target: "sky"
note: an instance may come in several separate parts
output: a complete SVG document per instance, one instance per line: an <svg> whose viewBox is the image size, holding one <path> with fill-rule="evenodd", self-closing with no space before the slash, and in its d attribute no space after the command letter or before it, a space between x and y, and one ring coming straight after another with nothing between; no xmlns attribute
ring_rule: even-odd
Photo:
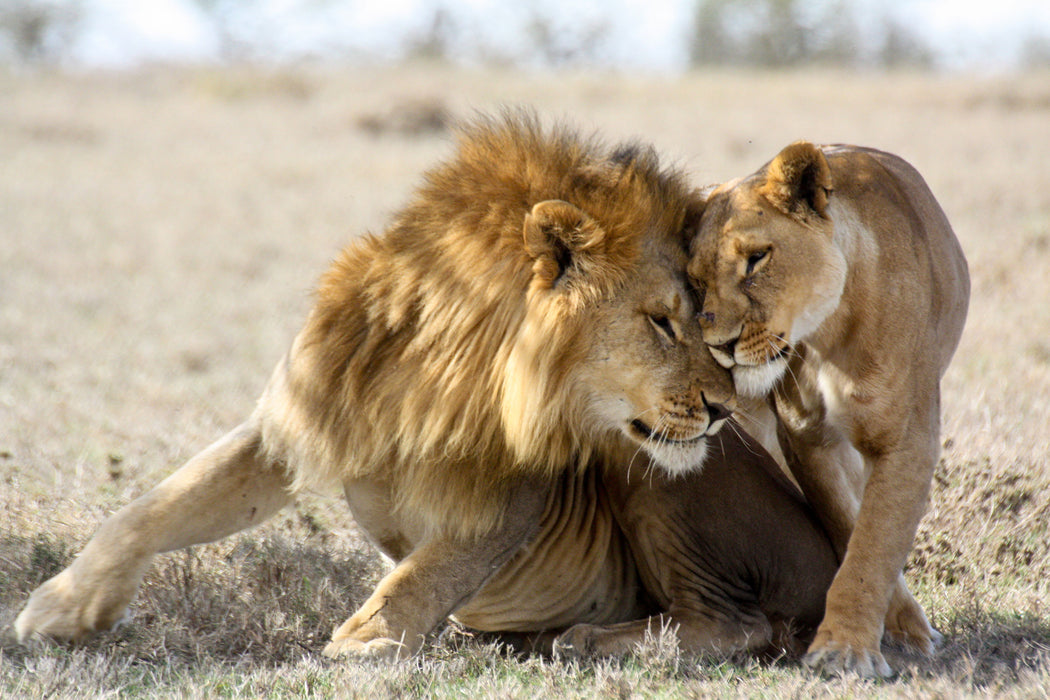
<svg viewBox="0 0 1050 700"><path fill-rule="evenodd" d="M596 63L610 68L673 71L686 67L695 0L530 0L512 3L497 0L258 0L251 2L184 0L81 0L82 20L70 55L74 63L87 66L126 67L145 61L208 61L220 58L231 40L277 60L316 55L355 55L383 60L398 58L403 52L405 36L421 36L429 29L434 6L444 7L455 28L453 37L467 40L450 48L453 59L477 60L481 52L526 62L529 43L522 30L534 15L542 16L568 45L582 38L591 28L603 31ZM937 50L939 64L947 68L997 70L1011 67L1025 38L1033 33L1050 39L1050 0L855 0L862 10L893 6L895 14ZM235 9L225 16L224 34L201 7L207 4L217 7L251 6L251 10Z"/></svg>

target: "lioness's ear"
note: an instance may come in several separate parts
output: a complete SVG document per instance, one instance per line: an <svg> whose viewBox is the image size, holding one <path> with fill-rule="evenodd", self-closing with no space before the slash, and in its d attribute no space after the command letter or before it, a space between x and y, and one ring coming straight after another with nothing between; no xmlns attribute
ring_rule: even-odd
<svg viewBox="0 0 1050 700"><path fill-rule="evenodd" d="M825 217L828 198L832 191L832 182L830 168L822 151L810 142L799 141L783 149L768 166L765 183L761 186L760 191L770 203L787 214L803 213L805 207Z"/></svg>
<svg viewBox="0 0 1050 700"><path fill-rule="evenodd" d="M703 188L694 189L692 198L686 204L683 220L681 235L681 240L684 250L688 253L699 229L701 219L709 196L717 187L717 185L710 185Z"/></svg>
<svg viewBox="0 0 1050 700"><path fill-rule="evenodd" d="M536 278L552 286L573 266L576 257L600 244L604 237L604 232L594 219L576 206L562 200L546 200L535 205L524 220L524 244L526 252L534 260L533 271Z"/></svg>

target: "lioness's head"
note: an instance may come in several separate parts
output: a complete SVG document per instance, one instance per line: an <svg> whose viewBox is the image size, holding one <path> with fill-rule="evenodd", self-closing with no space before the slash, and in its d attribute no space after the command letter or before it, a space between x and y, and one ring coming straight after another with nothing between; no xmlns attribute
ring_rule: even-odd
<svg viewBox="0 0 1050 700"><path fill-rule="evenodd" d="M725 184L711 191L692 245L688 271L702 301L698 321L714 359L732 372L737 391L744 395L763 395L772 388L786 369L793 344L811 335L838 305L846 278L846 264L840 249L833 243L834 228L827 210L832 188L831 170L820 148L801 141L789 146L755 174Z"/></svg>
<svg viewBox="0 0 1050 700"><path fill-rule="evenodd" d="M549 419L576 426L575 445L603 445L613 436L629 442L631 454L642 450L658 465L674 475L702 466L709 438L719 430L730 415L734 397L731 375L712 361L694 319L698 310L685 272L688 259L685 232L688 207L698 214L700 199L678 202L680 210L606 225L577 205L557 199L537 203L524 220L525 249L534 261L525 323L507 364L503 413L512 444L530 450L537 435L557 433L542 423ZM538 402L553 401L560 404L558 412ZM554 397L549 390L555 386L561 387Z"/></svg>

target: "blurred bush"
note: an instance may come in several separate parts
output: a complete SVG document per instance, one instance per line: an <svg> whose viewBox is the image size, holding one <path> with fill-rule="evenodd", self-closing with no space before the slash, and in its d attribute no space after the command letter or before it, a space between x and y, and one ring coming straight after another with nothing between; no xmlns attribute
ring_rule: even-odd
<svg viewBox="0 0 1050 700"><path fill-rule="evenodd" d="M0 4L0 58L26 63L45 62L59 59L71 43L81 20L81 3L77 0L3 0Z"/></svg>
<svg viewBox="0 0 1050 700"><path fill-rule="evenodd" d="M695 28L690 48L691 64L696 65L725 65L759 67L790 67L804 65L865 66L876 67L931 67L934 54L920 37L892 14L889 6L883 7L873 23L870 17L860 17L856 3L849 0L829 0L825 2L804 2L800 0L699 0L696 7Z"/></svg>

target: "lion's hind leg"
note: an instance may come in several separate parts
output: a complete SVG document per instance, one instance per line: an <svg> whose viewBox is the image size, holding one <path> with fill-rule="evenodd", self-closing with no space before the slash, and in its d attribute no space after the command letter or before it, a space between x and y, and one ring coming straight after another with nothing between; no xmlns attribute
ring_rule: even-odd
<svg viewBox="0 0 1050 700"><path fill-rule="evenodd" d="M289 481L282 467L268 465L262 453L257 426L247 422L204 450L161 483L107 519L69 567L36 589L15 622L15 631L20 640L36 637L77 640L113 626L124 614L155 554L217 539L261 522L292 500L287 488Z"/></svg>
<svg viewBox="0 0 1050 700"><path fill-rule="evenodd" d="M670 634L676 639L680 652L691 655L710 654L728 655L745 651L763 651L769 646L773 638L772 626L764 614L756 609L733 619L707 613L673 609L668 612L633 621L603 626L584 624L575 625L558 637L554 645L556 653L572 658L622 656L636 652L651 639Z"/></svg>

